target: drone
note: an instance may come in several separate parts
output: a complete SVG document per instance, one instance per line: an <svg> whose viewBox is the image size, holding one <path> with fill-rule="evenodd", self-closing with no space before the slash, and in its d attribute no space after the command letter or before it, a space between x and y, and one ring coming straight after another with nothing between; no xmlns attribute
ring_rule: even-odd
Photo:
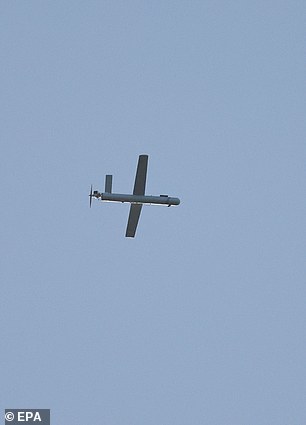
<svg viewBox="0 0 306 425"><path fill-rule="evenodd" d="M180 199L175 197L171 197L167 195L151 196L153 195L145 195L146 178L147 174L148 160L148 155L142 154L144 155L139 155L137 168L134 185L133 192L132 194L128 194L112 193L112 175L105 175L105 190L102 194L98 190L93 190L92 184L90 190L89 199L91 208L93 197L101 201L112 202L131 203L125 237L135 237L137 227L143 204L156 205L176 206L180 204Z"/></svg>

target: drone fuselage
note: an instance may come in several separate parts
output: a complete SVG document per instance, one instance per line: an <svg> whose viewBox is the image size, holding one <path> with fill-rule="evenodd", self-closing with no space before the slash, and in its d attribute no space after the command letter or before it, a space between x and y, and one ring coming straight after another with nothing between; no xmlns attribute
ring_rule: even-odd
<svg viewBox="0 0 306 425"><path fill-rule="evenodd" d="M122 194L104 192L106 193L97 193L93 195L102 201L117 202L125 203L125 202L133 204L149 204L166 205L171 206L180 204L180 199L166 195L155 196L147 195Z"/></svg>

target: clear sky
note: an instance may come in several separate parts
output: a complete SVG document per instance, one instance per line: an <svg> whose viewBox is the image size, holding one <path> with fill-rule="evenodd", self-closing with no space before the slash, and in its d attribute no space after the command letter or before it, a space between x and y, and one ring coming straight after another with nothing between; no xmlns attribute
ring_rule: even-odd
<svg viewBox="0 0 306 425"><path fill-rule="evenodd" d="M51 408L52 424L163 425L299 425L306 424L306 387L305 234L306 214L305 191L306 134L305 71L305 1L291 0L218 0L146 1L15 0L1 2L0 30L1 48L1 217L0 408ZM135 240L124 238L129 205L96 203L89 209L88 194L91 182L95 189L103 190L105 174L113 174L113 191L132 192L138 154L149 154L147 194L179 196L182 204L177 208L144 207Z"/></svg>

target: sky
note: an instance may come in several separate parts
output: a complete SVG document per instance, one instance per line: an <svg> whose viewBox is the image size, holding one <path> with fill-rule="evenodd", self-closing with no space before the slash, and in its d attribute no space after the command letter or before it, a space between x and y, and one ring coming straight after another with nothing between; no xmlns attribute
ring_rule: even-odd
<svg viewBox="0 0 306 425"><path fill-rule="evenodd" d="M0 411L9 408L51 408L51 425L99 424L116 425L303 425L306 420L306 384L305 235L306 213L305 190L306 131L305 116L305 1L295 0L234 0L168 0L12 1L1 1L0 27L1 81L1 208ZM178 196L182 204L175 208L143 207L135 239L124 237L130 205L94 202L90 210L88 195L91 183L96 190L103 190L105 174L113 174L113 192L131 193L139 154L149 154L146 194Z"/></svg>

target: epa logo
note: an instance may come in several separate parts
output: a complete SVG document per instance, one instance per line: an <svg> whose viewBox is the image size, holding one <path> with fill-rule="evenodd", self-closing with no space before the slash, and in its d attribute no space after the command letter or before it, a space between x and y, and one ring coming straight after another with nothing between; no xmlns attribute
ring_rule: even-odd
<svg viewBox="0 0 306 425"><path fill-rule="evenodd" d="M29 423L34 424L32 423L43 425L50 425L50 409L5 409L5 425L12 424L10 425L25 423Z"/></svg>

